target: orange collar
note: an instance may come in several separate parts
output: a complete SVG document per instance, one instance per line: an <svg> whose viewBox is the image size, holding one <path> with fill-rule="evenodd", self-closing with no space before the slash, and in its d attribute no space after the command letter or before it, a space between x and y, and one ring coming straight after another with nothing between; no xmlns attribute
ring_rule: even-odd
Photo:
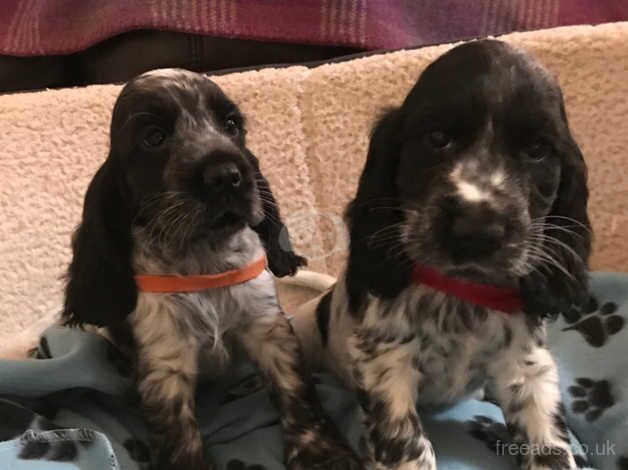
<svg viewBox="0 0 628 470"><path fill-rule="evenodd" d="M136 275L135 280L139 291L151 293L169 293L194 292L212 288L228 287L233 285L240 284L258 277L264 271L266 264L266 256L262 257L250 264L241 268L228 271L216 274L180 276L166 275Z"/></svg>

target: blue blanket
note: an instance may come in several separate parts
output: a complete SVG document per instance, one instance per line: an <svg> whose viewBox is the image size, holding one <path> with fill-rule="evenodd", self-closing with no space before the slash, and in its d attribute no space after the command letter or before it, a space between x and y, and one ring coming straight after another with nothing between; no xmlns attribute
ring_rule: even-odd
<svg viewBox="0 0 628 470"><path fill-rule="evenodd" d="M51 328L41 339L37 359L18 361L0 361L0 470L40 469L139 470L147 468L149 449L146 429L138 412L138 401L130 382L130 373L116 349L100 336L77 330ZM628 276L598 273L593 280L594 298L584 311L568 311L550 326L550 342L561 373L561 385L576 453L581 466L607 470L628 469L628 328L623 328L628 312ZM284 470L277 412L261 379L249 364L236 364L227 377L216 382L199 384L197 411L207 450L221 470ZM439 469L454 470L489 469L516 469L516 461L509 448L509 439L501 411L493 404L478 398L460 403L453 408L423 414L427 431L435 445ZM356 449L360 448L360 423L358 409L353 397L331 375L316 375L317 388L327 410Z"/></svg>

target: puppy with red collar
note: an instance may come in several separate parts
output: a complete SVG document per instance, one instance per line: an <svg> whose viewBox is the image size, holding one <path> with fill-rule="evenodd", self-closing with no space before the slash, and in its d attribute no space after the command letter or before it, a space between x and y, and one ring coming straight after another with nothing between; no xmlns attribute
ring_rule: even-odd
<svg viewBox="0 0 628 470"><path fill-rule="evenodd" d="M356 389L363 413L371 468L379 470L423 470L437 468L433 448L422 427L417 405L453 404L481 386L488 387L501 406L514 441L540 450L520 456L522 469L565 469L575 467L560 398L556 367L545 343L544 319L583 301L587 293L587 261L590 249L590 227L587 211L586 169L583 157L569 130L561 92L555 80L534 60L504 43L487 39L456 47L427 67L401 106L388 112L375 126L357 193L346 213L350 234L350 251L346 268L334 287L315 303L314 311L301 311L294 324L313 363L321 353L328 365Z"/></svg>

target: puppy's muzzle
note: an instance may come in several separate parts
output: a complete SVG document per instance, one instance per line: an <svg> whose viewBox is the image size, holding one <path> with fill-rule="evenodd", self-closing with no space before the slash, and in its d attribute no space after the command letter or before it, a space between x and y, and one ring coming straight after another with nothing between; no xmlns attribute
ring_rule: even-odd
<svg viewBox="0 0 628 470"><path fill-rule="evenodd" d="M449 197L444 200L441 211L441 238L444 251L456 262L476 261L491 256L501 249L507 241L508 231L507 218L497 212L487 204L467 204L455 197Z"/></svg>

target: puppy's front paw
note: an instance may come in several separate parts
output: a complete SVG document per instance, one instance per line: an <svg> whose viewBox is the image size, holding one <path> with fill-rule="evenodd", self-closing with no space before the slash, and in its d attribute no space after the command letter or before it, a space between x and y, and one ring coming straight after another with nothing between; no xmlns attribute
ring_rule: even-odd
<svg viewBox="0 0 628 470"><path fill-rule="evenodd" d="M588 290L586 285L572 284L564 282L550 282L543 273L535 272L521 279L520 288L524 312L540 317L554 317L569 310L575 306L577 307L583 304L588 300L589 296Z"/></svg>
<svg viewBox="0 0 628 470"><path fill-rule="evenodd" d="M288 445L286 454L287 458L286 466L290 470L366 470L367 468L355 453L350 448L337 438L322 435L315 437L309 432L297 437L293 444Z"/></svg>

